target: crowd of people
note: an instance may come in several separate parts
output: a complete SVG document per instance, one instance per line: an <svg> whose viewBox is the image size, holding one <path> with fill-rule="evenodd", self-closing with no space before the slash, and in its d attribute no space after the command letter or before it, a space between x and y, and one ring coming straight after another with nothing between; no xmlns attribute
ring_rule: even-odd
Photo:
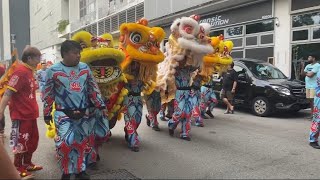
<svg viewBox="0 0 320 180"><path fill-rule="evenodd" d="M157 119L158 114L161 120L168 121L169 136L173 136L176 128L181 123L180 139L191 141L190 131L192 124L199 127L205 127L204 119L214 118L213 109L218 102L214 90L213 73L217 72L221 73L223 81L223 88L220 96L227 105L226 114L235 112L232 103L237 84L237 74L233 69L233 65L230 53L231 49L224 45L221 37L209 38L210 24L199 24L199 16L194 15L190 17L183 17L176 20L171 27L172 33L167 47L165 56L160 50L159 44L165 37L164 29L156 27L150 28L147 20L143 19L135 23L126 23L120 26L120 50L114 49L109 35L95 37L86 32L81 32L69 40L64 41L61 45L61 61L47 68L45 63L41 63L41 53L36 47L28 46L24 49L20 63L16 64L8 82L0 103L0 127L4 128L4 111L8 104L12 123L9 143L13 150L14 158L13 164L22 178L33 178L32 171L40 171L43 167L33 162L32 157L38 146L39 136L37 121L39 114L39 109L36 98L36 92L38 88L43 102L43 112L44 120L49 130L53 130L58 163L62 173L61 179L70 179L73 174L76 179L91 179L86 172L87 167L95 166L100 159L98 148L111 137L111 129L114 125L114 120L121 119L121 113L125 122L124 133L129 149L135 152L139 152L140 138L137 131L143 116L143 103L147 106L146 123L156 131L161 131ZM204 67L201 60L207 55L209 60L204 60ZM40 62L42 67L33 75ZM9 171L10 177L17 176Z"/></svg>

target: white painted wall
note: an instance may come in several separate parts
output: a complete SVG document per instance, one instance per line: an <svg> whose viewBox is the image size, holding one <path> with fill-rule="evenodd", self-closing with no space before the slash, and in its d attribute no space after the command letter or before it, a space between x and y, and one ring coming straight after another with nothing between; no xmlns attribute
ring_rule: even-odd
<svg viewBox="0 0 320 180"><path fill-rule="evenodd" d="M10 35L10 23L9 6L9 0L2 0L2 8L3 28L3 40L4 56L4 60L8 60L11 59L11 52Z"/></svg>
<svg viewBox="0 0 320 180"><path fill-rule="evenodd" d="M79 0L69 0L69 22L73 22L76 21L80 19L80 14L79 7L80 9Z"/></svg>
<svg viewBox="0 0 320 180"><path fill-rule="evenodd" d="M289 77L290 77L291 73L291 60L290 39L290 31L291 27L290 10L290 0L275 0L274 9L275 7L275 17L278 18L279 23L279 27L275 25L275 45L274 49L275 65L277 67L284 73Z"/></svg>
<svg viewBox="0 0 320 180"><path fill-rule="evenodd" d="M58 38L58 33L57 29L58 25L57 23L64 18L67 18L62 16L62 3L68 3L63 0L30 0L30 33L31 45L37 47L41 50L61 43L65 39ZM65 16L70 13L65 13Z"/></svg>

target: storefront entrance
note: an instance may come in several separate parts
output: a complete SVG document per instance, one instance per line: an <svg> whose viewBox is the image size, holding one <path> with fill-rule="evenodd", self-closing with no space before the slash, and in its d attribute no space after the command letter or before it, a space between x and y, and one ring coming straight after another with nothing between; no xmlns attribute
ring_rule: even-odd
<svg viewBox="0 0 320 180"><path fill-rule="evenodd" d="M305 66L309 63L307 63L307 59L310 54L313 54L317 56L316 58L319 63L320 61L320 43L310 43L308 44L302 44L292 45L292 67L291 76L293 79L302 80L304 81L304 77L301 76L301 68L303 62Z"/></svg>

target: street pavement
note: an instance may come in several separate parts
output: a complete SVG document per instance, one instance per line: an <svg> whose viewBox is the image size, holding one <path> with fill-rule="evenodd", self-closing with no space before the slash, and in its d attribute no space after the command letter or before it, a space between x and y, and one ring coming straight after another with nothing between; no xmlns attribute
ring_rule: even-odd
<svg viewBox="0 0 320 180"><path fill-rule="evenodd" d="M216 118L205 120L205 127L198 127L192 126L191 134L193 139L189 142L178 138L179 127L176 131L175 137L169 137L166 122L160 122L161 132L156 132L147 126L144 117L138 131L142 141L139 152L133 152L128 149L125 142L123 133L124 121L120 120L112 131L113 136L108 143L104 144L100 152L102 161L98 164L98 170L89 171L93 178L114 178L169 179L175 178L180 179L228 179L233 178L256 179L288 179L308 179L319 178L320 161L318 161L320 150L313 149L308 144L308 134L311 121L307 119L308 115L307 110L294 114L288 113L267 118L256 117L245 110L238 110L233 114L225 115L223 108L215 108L214 113ZM36 179L58 179L61 174L58 168L55 153L53 140L45 137L45 127L42 115L38 120L40 135L39 147L34 156L34 162L44 166L43 170L35 173ZM11 123L7 120L6 133L9 137ZM42 103L39 102L40 106L42 110Z"/></svg>

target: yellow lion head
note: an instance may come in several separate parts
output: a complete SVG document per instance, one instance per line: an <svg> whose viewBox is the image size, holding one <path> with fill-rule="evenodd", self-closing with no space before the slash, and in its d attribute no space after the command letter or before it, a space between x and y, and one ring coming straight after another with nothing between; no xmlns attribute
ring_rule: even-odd
<svg viewBox="0 0 320 180"><path fill-rule="evenodd" d="M230 54L231 51L233 47L233 42L229 40L228 41L224 41L224 39L222 35L214 37L211 37L211 44L215 51L215 52L211 54L207 54L203 59L204 67L208 67L204 70L203 74L207 75L211 75L214 72L221 72L225 71L228 65L232 63L233 60Z"/></svg>
<svg viewBox="0 0 320 180"><path fill-rule="evenodd" d="M113 39L111 35L107 33L99 37L92 36L89 32L84 31L80 31L73 36L72 39L80 43L83 48L80 61L88 64L93 72L93 75L100 88L102 95L107 98L113 94L117 92L117 86L119 82L126 81L124 76L120 67L121 62L125 59L125 54L121 51L117 49L113 48Z"/></svg>
<svg viewBox="0 0 320 180"><path fill-rule="evenodd" d="M124 60L125 56L123 52L114 48L113 47L113 39L111 35L107 33L99 37L94 37L88 32L84 31L80 31L73 36L72 39L78 42L82 45L83 49L81 53L81 62L89 64L92 70L97 83L102 84L111 84L119 81L122 77L122 72L120 67L120 63Z"/></svg>
<svg viewBox="0 0 320 180"><path fill-rule="evenodd" d="M165 33L163 29L159 27L148 27L148 21L143 18L136 23L125 23L120 26L120 43L121 41L120 49L126 53L126 60L120 65L124 70L133 60L138 62L141 64L158 64L164 60L164 54L160 50L160 42L165 38Z"/></svg>

